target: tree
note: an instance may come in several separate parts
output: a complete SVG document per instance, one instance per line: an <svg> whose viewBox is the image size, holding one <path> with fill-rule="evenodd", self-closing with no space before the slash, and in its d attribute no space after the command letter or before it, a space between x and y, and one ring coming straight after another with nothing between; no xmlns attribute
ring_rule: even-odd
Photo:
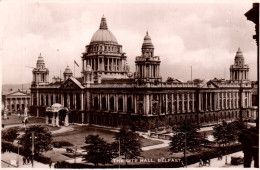
<svg viewBox="0 0 260 170"><path fill-rule="evenodd" d="M226 156L227 154L227 146L236 141L238 137L237 134L237 129L234 129L234 126L238 124L234 123L228 123L224 121L223 120L222 124L217 125L212 129L214 130L212 134L214 136L215 140L221 147L222 144L223 148L226 147ZM227 162L227 155L226 157L226 164ZM236 126L237 128L240 126Z"/></svg>
<svg viewBox="0 0 260 170"><path fill-rule="evenodd" d="M236 140L238 140L239 136L241 135L242 131L246 129L246 128L245 124L241 121L234 121L230 123L231 128L233 129Z"/></svg>
<svg viewBox="0 0 260 170"><path fill-rule="evenodd" d="M138 135L132 131L131 131L124 128L120 129L119 133L115 134L115 142L113 142L113 147L114 153L118 153L121 155L123 155L125 160L128 159L134 159L139 157L141 152L141 143L140 139ZM120 149L120 154L119 151L119 147ZM126 163L127 166L127 161L125 161Z"/></svg>
<svg viewBox="0 0 260 170"><path fill-rule="evenodd" d="M31 125L33 126L29 126L25 131L25 133L21 138L20 143L24 149L26 153L24 153L28 156L31 155L32 151L32 147L33 143L32 144L33 139L32 138L32 134L34 134L34 154L37 155L41 152L50 150L52 147L52 136L48 129L42 126L36 125Z"/></svg>
<svg viewBox="0 0 260 170"><path fill-rule="evenodd" d="M111 163L112 157L113 159L112 149L110 145L97 135L88 135L85 139L86 146L82 147L82 149L84 149L87 154L83 156L83 160L94 164L96 167L100 163L104 165L104 164Z"/></svg>
<svg viewBox="0 0 260 170"><path fill-rule="evenodd" d="M204 140L199 134L197 131L198 130L195 125L191 124L187 124L186 122L182 122L180 126L175 128L175 130L176 134L172 136L171 141L169 145L170 145L169 151L172 153L184 152L184 159L186 159L186 155L186 151L192 152L196 152L201 150L202 148L202 144ZM186 160L185 161L185 166L186 164Z"/></svg>
<svg viewBox="0 0 260 170"><path fill-rule="evenodd" d="M14 141L19 135L17 128L9 128L9 129L2 131L2 139L9 142L13 143Z"/></svg>

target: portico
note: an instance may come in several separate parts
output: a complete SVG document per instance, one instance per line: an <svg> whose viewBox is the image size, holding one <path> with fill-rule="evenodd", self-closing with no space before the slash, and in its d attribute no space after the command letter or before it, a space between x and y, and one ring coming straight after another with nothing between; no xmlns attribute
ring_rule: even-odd
<svg viewBox="0 0 260 170"><path fill-rule="evenodd" d="M47 107L46 110L45 119L46 117L46 124L48 125L55 126L59 127L61 125L68 126L69 124L69 113L67 108L62 106L61 104L57 103L56 103L51 106L52 107Z"/></svg>

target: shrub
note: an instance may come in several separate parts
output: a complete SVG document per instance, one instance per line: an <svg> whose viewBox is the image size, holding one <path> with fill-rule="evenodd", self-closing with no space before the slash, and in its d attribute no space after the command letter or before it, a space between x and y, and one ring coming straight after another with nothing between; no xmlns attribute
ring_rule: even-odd
<svg viewBox="0 0 260 170"><path fill-rule="evenodd" d="M65 141L56 141L52 143L53 147L58 148L64 147L65 145L65 147L70 146L75 146L69 142Z"/></svg>

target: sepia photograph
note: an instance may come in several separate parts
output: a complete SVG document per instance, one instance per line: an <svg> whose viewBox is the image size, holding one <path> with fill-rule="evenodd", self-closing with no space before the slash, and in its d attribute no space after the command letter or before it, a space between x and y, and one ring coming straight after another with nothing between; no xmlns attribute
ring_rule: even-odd
<svg viewBox="0 0 260 170"><path fill-rule="evenodd" d="M97 1L85 0L45 0L0 0L0 23L1 108L1 168L87 169L92 168L98 169L167 168L259 168L259 8L259 4L252 1L198 1L157 1L153 0L131 1L101 0Z"/></svg>

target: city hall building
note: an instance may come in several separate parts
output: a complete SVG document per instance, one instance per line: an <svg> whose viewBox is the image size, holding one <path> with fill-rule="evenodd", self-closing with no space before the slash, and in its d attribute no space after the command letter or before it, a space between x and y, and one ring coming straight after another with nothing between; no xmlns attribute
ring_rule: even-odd
<svg viewBox="0 0 260 170"><path fill-rule="evenodd" d="M108 28L105 17L102 17L99 29L95 32L88 46L86 46L82 56L82 73L81 77L74 77L72 72L68 66L63 73L63 79L55 77L52 82L49 82L49 71L45 66L45 62L41 54L38 58L36 68L33 69L33 81L31 87L31 102L30 113L36 116L41 116L46 117L46 123L56 126L63 125L67 126L71 123L88 124L116 127L120 127L127 126L136 130L151 130L170 127L179 124L185 120L190 123L196 123L201 126L210 124L214 124L224 120L246 119L252 116L251 108L252 102L252 87L249 78L249 66L245 64L244 57L240 49L234 55L234 64L230 66L230 80L217 79L207 80L195 80L188 82L182 82L177 79L169 78L163 83L160 71L160 57L155 55L155 48L147 31L141 49L141 55L135 58L135 72L131 74L127 61L127 57L123 51L121 46L113 34Z"/></svg>

